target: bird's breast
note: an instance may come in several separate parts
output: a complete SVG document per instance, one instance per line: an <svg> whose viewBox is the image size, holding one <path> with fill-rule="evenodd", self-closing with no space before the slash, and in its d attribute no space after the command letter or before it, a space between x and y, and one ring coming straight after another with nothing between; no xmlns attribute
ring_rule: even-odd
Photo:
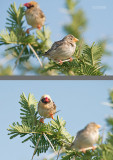
<svg viewBox="0 0 113 160"><path fill-rule="evenodd" d="M40 18L38 11L39 10L34 11L36 10L27 10L25 14L26 18L28 24L32 26L33 28L37 28L38 25L42 25L40 26L44 25L44 21L45 19L44 18Z"/></svg>

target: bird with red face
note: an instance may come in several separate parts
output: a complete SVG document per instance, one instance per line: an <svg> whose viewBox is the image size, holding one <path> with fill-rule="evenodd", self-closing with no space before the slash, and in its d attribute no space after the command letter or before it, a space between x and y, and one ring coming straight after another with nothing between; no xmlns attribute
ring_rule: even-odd
<svg viewBox="0 0 113 160"><path fill-rule="evenodd" d="M40 119L40 122L44 123L44 119L47 118L53 118L51 119L55 118L53 116L56 112L56 106L54 102L52 100L50 96L45 94L45 95L42 96L38 104L38 113L39 113L41 117L44 117Z"/></svg>
<svg viewBox="0 0 113 160"><path fill-rule="evenodd" d="M40 8L39 4L37 2L33 1L32 1L28 3L25 3L24 6L28 8L27 9L25 12L25 16L28 24L32 26L31 28L27 29L26 33L27 31L28 35L30 31L31 30L35 28L38 28L40 30L44 24L45 22L45 16L41 9Z"/></svg>

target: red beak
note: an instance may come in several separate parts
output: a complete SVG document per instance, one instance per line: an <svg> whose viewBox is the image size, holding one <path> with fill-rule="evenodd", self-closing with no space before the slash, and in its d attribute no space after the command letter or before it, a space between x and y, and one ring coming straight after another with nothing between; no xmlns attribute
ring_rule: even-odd
<svg viewBox="0 0 113 160"><path fill-rule="evenodd" d="M44 99L45 99L45 102L49 102L49 100L46 96Z"/></svg>
<svg viewBox="0 0 113 160"><path fill-rule="evenodd" d="M25 3L24 6L27 7L28 7L28 3Z"/></svg>

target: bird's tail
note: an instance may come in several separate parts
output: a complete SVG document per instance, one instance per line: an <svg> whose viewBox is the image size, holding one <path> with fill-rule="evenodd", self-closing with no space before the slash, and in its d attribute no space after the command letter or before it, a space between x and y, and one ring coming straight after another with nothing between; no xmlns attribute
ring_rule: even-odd
<svg viewBox="0 0 113 160"><path fill-rule="evenodd" d="M55 112L53 113L55 114L61 111L62 110L59 110Z"/></svg>

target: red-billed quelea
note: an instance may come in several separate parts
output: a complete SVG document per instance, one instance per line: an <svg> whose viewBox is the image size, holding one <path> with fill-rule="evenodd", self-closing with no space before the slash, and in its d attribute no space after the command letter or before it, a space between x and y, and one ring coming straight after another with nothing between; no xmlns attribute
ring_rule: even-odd
<svg viewBox="0 0 113 160"><path fill-rule="evenodd" d="M25 3L24 6L28 8L27 9L25 12L25 16L28 24L32 26L32 28L27 29L26 33L27 31L28 35L30 31L31 30L35 28L38 28L40 30L44 24L45 20L45 16L41 9L40 8L39 4L37 2L33 1L32 1L28 3Z"/></svg>
<svg viewBox="0 0 113 160"><path fill-rule="evenodd" d="M47 118L52 118L53 120L53 116L56 112L56 106L54 102L52 100L50 96L45 94L45 95L42 96L38 104L38 111L41 117L44 117L40 119L40 122L44 123L44 119Z"/></svg>
<svg viewBox="0 0 113 160"><path fill-rule="evenodd" d="M93 145L97 143L99 136L99 129L101 126L93 122L90 123L83 129L78 132L76 137L70 148L72 149L84 151L83 152L87 151L85 149L89 147L92 147L92 149L96 149L95 148Z"/></svg>
<svg viewBox="0 0 113 160"><path fill-rule="evenodd" d="M59 62L60 64L64 63L61 61L65 60L70 59L70 61L72 61L72 57L70 57L74 54L76 47L76 42L80 41L72 35L70 34L66 36L61 40L56 42L52 45L52 46L44 55L44 56L49 58L50 59L51 59L56 62Z"/></svg>

